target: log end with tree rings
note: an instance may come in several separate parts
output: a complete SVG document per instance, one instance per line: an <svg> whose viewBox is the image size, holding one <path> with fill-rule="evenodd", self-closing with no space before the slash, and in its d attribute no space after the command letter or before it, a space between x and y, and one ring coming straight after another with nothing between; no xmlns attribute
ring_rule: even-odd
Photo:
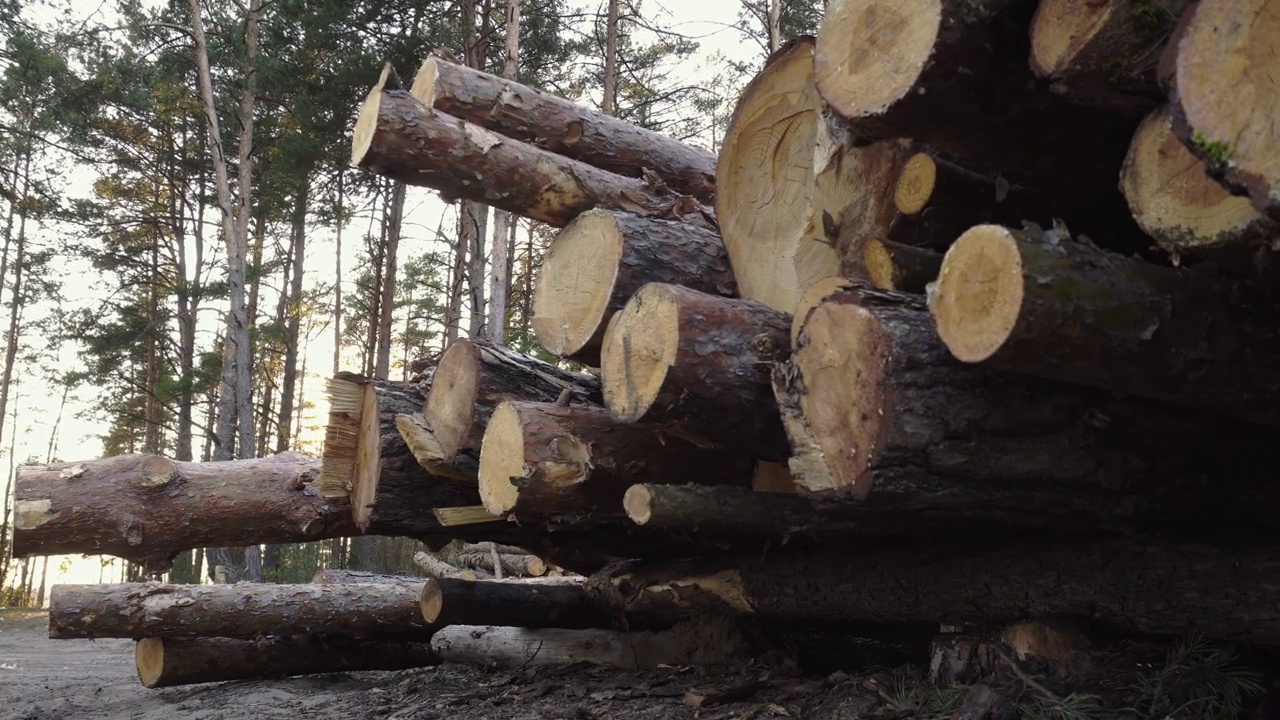
<svg viewBox="0 0 1280 720"><path fill-rule="evenodd" d="M479 472L479 491L482 503L489 512L495 515L503 515L515 508L519 499L519 492L512 479L521 477L525 475L524 463L525 457L524 434L519 414L511 403L502 403L494 412L485 432Z"/></svg>
<svg viewBox="0 0 1280 720"><path fill-rule="evenodd" d="M424 419L439 445L445 461L453 460L471 435L480 380L480 349L473 343L465 339L459 339L451 343L441 358L424 409Z"/></svg>
<svg viewBox="0 0 1280 720"><path fill-rule="evenodd" d="M436 83L439 73L438 64L442 60L434 57L429 57L424 60L414 78L410 91L411 95L419 100L428 107L434 107L436 96Z"/></svg>
<svg viewBox="0 0 1280 720"><path fill-rule="evenodd" d="M1168 109L1161 109L1146 117L1135 132L1121 175L1121 186L1137 224L1165 249L1173 252L1272 239L1277 226L1257 211L1248 198L1233 195L1207 174L1204 162L1182 143L1174 134Z"/></svg>
<svg viewBox="0 0 1280 720"><path fill-rule="evenodd" d="M997 353L1016 327L1022 312L1024 289L1023 263L1018 242L1006 228L998 225L978 225L963 234L945 256L937 282L930 298L930 306L939 335L954 357L966 363L980 363Z"/></svg>
<svg viewBox="0 0 1280 720"><path fill-rule="evenodd" d="M601 370L605 403L616 418L628 422L634 422L644 417L664 388L668 374L676 362L681 342L680 309L675 298L664 292L665 286L654 284L642 288L612 320L601 355Z"/></svg>
<svg viewBox="0 0 1280 720"><path fill-rule="evenodd" d="M141 685L148 688L154 688L162 676L165 668L165 644L164 639L156 637L140 638L135 644L135 663Z"/></svg>
<svg viewBox="0 0 1280 720"><path fill-rule="evenodd" d="M937 178L937 165L928 153L915 153L905 163L894 190L894 203L899 212L909 215L919 214L927 205L932 197Z"/></svg>
<svg viewBox="0 0 1280 720"><path fill-rule="evenodd" d="M601 210L591 210L581 215L558 233L543 261L539 280L534 290L532 326L539 341L548 351L560 357L572 357L594 346L598 350L618 275L623 249L624 238L611 214Z"/></svg>
<svg viewBox="0 0 1280 720"><path fill-rule="evenodd" d="M379 114L384 91L398 89L401 83L391 63L386 63L375 86L371 88L361 106L353 130L352 151L350 167L359 167L363 164L378 131Z"/></svg>
<svg viewBox="0 0 1280 720"><path fill-rule="evenodd" d="M939 34L942 16L943 0L831 0L819 31L815 52L814 75L817 86L825 100L843 116L853 119L882 114L914 89L915 83L929 63Z"/></svg>

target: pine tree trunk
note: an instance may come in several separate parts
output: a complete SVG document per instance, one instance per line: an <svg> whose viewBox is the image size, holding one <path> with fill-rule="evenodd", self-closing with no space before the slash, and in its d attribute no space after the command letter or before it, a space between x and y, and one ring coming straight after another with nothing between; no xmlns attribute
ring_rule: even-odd
<svg viewBox="0 0 1280 720"><path fill-rule="evenodd" d="M385 380L389 378L393 323L396 297L399 243L401 234L406 188L403 182L393 182L390 197L384 209L384 224L385 242L383 246L381 279L377 321L376 359L373 376Z"/></svg>
<svg viewBox="0 0 1280 720"><path fill-rule="evenodd" d="M298 370L301 317L303 312L302 297L306 243L306 218L309 198L310 176L304 176L300 181L294 202L291 239L293 261L289 284L288 303L288 317L285 344L285 351L276 444L276 452L283 452L289 449L291 444L290 432L293 424L294 401L298 378Z"/></svg>
<svg viewBox="0 0 1280 720"><path fill-rule="evenodd" d="M608 7L606 20L603 75L601 111L607 115L614 116L618 115L617 102L618 26L619 22L619 0L608 0Z"/></svg>

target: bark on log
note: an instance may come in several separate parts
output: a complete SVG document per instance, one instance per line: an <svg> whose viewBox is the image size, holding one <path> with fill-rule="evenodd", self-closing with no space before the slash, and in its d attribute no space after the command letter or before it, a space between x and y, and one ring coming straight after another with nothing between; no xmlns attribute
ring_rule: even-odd
<svg viewBox="0 0 1280 720"><path fill-rule="evenodd" d="M418 604L421 588L417 583L305 584L168 585L153 583L101 585L54 585L50 595L50 639L118 637L217 637L250 638L267 635L332 635L362 639L427 640L434 629L422 619Z"/></svg>
<svg viewBox="0 0 1280 720"><path fill-rule="evenodd" d="M1029 0L861 0L831 0L815 44L815 82L823 98L848 121L853 134L868 141L908 138L950 155L967 169L1031 188L1074 223L1094 235L1128 238L1116 231L1134 227L1114 184L1133 127L1113 114L1070 104L1038 86L1027 62L1029 47L1027 30L1035 4Z"/></svg>
<svg viewBox="0 0 1280 720"><path fill-rule="evenodd" d="M856 245L853 253L845 258L845 275L853 279L864 280L875 288L917 294L925 293L927 285L937 279L944 255L930 250L868 237Z"/></svg>
<svg viewBox="0 0 1280 720"><path fill-rule="evenodd" d="M817 279L838 274L840 263L833 241L845 207L853 194L859 191L862 176L877 169L878 163L864 160L861 155L880 151L849 148L841 123L832 123L813 82L814 38L805 35L775 51L760 74L747 85L732 115L718 158L716 209L720 230L742 297L756 300L774 309L791 314L803 289Z"/></svg>
<svg viewBox="0 0 1280 720"><path fill-rule="evenodd" d="M436 627L480 624L515 627L579 629L583 628L624 629L628 626L621 612L612 610L595 599L581 583L532 584L495 581L469 582L464 580L432 579L422 587L420 607L424 621Z"/></svg>
<svg viewBox="0 0 1280 720"><path fill-rule="evenodd" d="M426 105L511 138L538 146L621 176L642 177L650 171L678 193L691 195L708 205L715 200L715 155L666 136L521 84L431 56L424 61L413 81L411 93Z"/></svg>
<svg viewBox="0 0 1280 720"><path fill-rule="evenodd" d="M496 514L513 514L517 519L571 517L594 520L625 519L621 500L627 488L634 483L676 483L696 481L702 484L751 484L753 464L750 458L706 448L652 426L617 422L602 408L508 401L500 405L489 425L481 455L480 494L487 509Z"/></svg>
<svg viewBox="0 0 1280 720"><path fill-rule="evenodd" d="M1060 228L1038 233L985 224L971 229L949 250L929 305L940 337L953 356L964 362L1102 388L1275 427L1280 425L1280 409L1274 401L1280 391L1280 373L1273 371L1280 348L1280 325L1268 305L1252 304L1233 284L1207 276L1106 253L1087 243L1073 240Z"/></svg>
<svg viewBox="0 0 1280 720"><path fill-rule="evenodd" d="M594 207L618 208L650 216L673 217L715 230L715 220L710 211L686 196L678 196L657 182L618 175L497 134L428 107L404 89L389 63L360 110L354 133L351 165L413 186L428 187L462 199L476 201L561 228L579 214Z"/></svg>
<svg viewBox="0 0 1280 720"><path fill-rule="evenodd" d="M333 584L397 583L414 585L420 587L427 578L401 575L391 575L359 571L335 569L321 569L316 572L311 581L314 584L328 585Z"/></svg>
<svg viewBox="0 0 1280 720"><path fill-rule="evenodd" d="M1189 16L1178 42L1173 91L1171 96L1174 133L1207 165L1210 173L1235 193L1247 196L1259 210L1280 222L1280 137L1273 124L1275 109L1280 100L1280 88L1275 79L1280 70L1280 58L1274 49L1280 30L1280 8L1267 0L1202 0L1188 10Z"/></svg>
<svg viewBox="0 0 1280 720"><path fill-rule="evenodd" d="M1252 245L1270 242L1280 237L1280 225L1257 210L1248 199L1231 194L1207 174L1204 162L1187 148L1174 134L1169 109L1165 107L1153 112L1139 125L1129 149L1121 174L1121 186L1138 225L1167 251L1175 253L1232 245Z"/></svg>
<svg viewBox="0 0 1280 720"><path fill-rule="evenodd" d="M997 626L1031 617L1074 615L1122 632L1173 635L1199 631L1209 638L1255 645L1280 646L1280 613L1273 599L1280 591L1280 554L1274 546L1249 541L1206 544L1141 537L1068 543L999 541L986 546L952 542L906 548L901 541L830 555L814 553L746 557L736 562L622 563L591 579L634 611L624 599L634 597L640 602L654 596L643 588L664 588L669 596L679 593L693 603L731 608L756 617L827 621L916 622Z"/></svg>
<svg viewBox="0 0 1280 720"><path fill-rule="evenodd" d="M1255 483L1240 482L1237 476L1273 472L1274 461L1259 451L1265 431L1133 401L1118 401L1101 391L966 365L954 359L938 337L923 302L911 296L854 287L835 293L807 314L792 360L775 371L775 385L795 454L790 464L800 486L810 492L844 495L893 509L914 507L951 508L953 518L987 519L1016 527L1033 518L1045 526L1074 531L1125 526L1230 526L1243 521L1270 526L1234 494L1264 491ZM1226 469L1219 459L1227 456L1250 467L1248 474Z"/></svg>
<svg viewBox="0 0 1280 720"><path fill-rule="evenodd" d="M480 579L483 574L478 573L471 569L459 568L428 553L420 551L414 554L413 560L415 565L434 578L458 579L472 581Z"/></svg>
<svg viewBox="0 0 1280 720"><path fill-rule="evenodd" d="M651 283L638 290L610 324L601 353L605 403L614 417L625 422L657 425L667 431L728 452L773 461L786 460L790 452L770 384L770 365L788 357L791 317L755 301L717 297L675 285Z"/></svg>
<svg viewBox="0 0 1280 720"><path fill-rule="evenodd" d="M166 570L177 552L198 547L239 546L250 540L256 543L305 542L357 534L346 498L322 498L313 482L320 471L320 460L290 452L259 459L200 463L180 462L153 455L124 455L82 462L19 466L17 472L14 508L14 556L74 554L108 554L146 565L152 571Z"/></svg>
<svg viewBox="0 0 1280 720"><path fill-rule="evenodd" d="M744 658L750 648L740 629L731 620L710 618L684 624L665 631L643 632L551 628L539 629L460 625L443 628L432 641L432 650L445 661L514 668L564 665L580 662L620 669L649 669L664 666L716 664Z"/></svg>
<svg viewBox="0 0 1280 720"><path fill-rule="evenodd" d="M547 566L545 562L535 556L524 553L518 554L498 553L497 557L500 568L505 575L514 576L538 577L547 574ZM455 563L467 567L483 570L491 574L495 574L494 561L492 551L456 553L450 557Z"/></svg>
<svg viewBox="0 0 1280 720"><path fill-rule="evenodd" d="M397 430L417 462L432 475L474 487L478 481L478 466L479 460L477 451L457 451L447 461L445 452L437 437L427 425L422 413L409 414L396 414L394 422Z"/></svg>
<svg viewBox="0 0 1280 720"><path fill-rule="evenodd" d="M737 286L720 236L688 224L643 217L618 211L591 210L581 215L557 234L542 262L538 283L534 294L532 327L541 345L555 355L599 368L601 347L608 322L643 285L650 282L665 282L728 298L736 295Z"/></svg>
<svg viewBox="0 0 1280 720"><path fill-rule="evenodd" d="M553 402L567 389L572 401L598 405L602 402L599 380L588 374L565 371L547 362L477 339L458 339L451 343L440 362L423 410L424 420L439 443L447 463L462 450L479 451L488 424L496 406L506 400Z"/></svg>
<svg viewBox="0 0 1280 720"><path fill-rule="evenodd" d="M346 638L270 637L250 640L218 637L188 639L148 637L137 641L135 648L135 663L140 681L146 688L160 688L203 683L255 679L274 679L322 673L365 671L390 671L432 666L442 662L432 652L429 644L388 640L359 641Z"/></svg>
<svg viewBox="0 0 1280 720"><path fill-rule="evenodd" d="M1081 2L1077 0L1040 0L1031 25L1031 67L1038 76L1048 81L1051 90L1073 103L1113 110L1135 118L1143 116L1164 102L1165 94L1158 81L1156 69L1165 47L1189 0L1102 0L1098 2Z"/></svg>

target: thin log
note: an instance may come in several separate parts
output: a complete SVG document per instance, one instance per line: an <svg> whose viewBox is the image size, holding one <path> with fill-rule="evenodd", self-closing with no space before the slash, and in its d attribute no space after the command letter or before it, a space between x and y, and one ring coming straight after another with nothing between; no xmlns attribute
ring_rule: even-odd
<svg viewBox="0 0 1280 720"><path fill-rule="evenodd" d="M1031 24L1031 66L1036 75L1048 81L1051 90L1073 103L1112 110L1137 118L1147 114L1165 101L1165 94L1157 77L1157 65L1179 19L1191 0L1104 0L1093 2L1074 0L1040 0Z"/></svg>
<svg viewBox="0 0 1280 720"><path fill-rule="evenodd" d="M695 481L704 484L751 484L753 464L750 458L706 448L652 426L617 422L602 408L507 401L499 406L488 426L481 455L480 494L486 509L496 514L510 513L518 519L572 516L601 519L625 519L621 500L627 488L634 483L677 483Z"/></svg>
<svg viewBox="0 0 1280 720"><path fill-rule="evenodd" d="M1133 126L1113 114L1070 104L1039 86L1028 64L1028 28L1035 3L1023 0L831 0L819 31L814 60L816 86L825 100L848 121L852 134L869 141L910 138L947 154L972 171L1029 187L1080 228L1098 236L1131 237L1116 232L1134 227L1114 184Z"/></svg>
<svg viewBox="0 0 1280 720"><path fill-rule="evenodd" d="M390 640L354 640L346 638L286 637L268 637L249 640L217 637L187 639L146 637L135 644L135 663L140 682L147 688L158 688L214 682L256 679L274 679L322 673L366 671L390 671L433 666L442 662L432 652L429 644Z"/></svg>
<svg viewBox="0 0 1280 720"><path fill-rule="evenodd" d="M359 571L335 569L321 569L316 572L310 581L315 584L394 583L410 584L420 587L427 578L401 575L391 575Z"/></svg>
<svg viewBox="0 0 1280 720"><path fill-rule="evenodd" d="M866 281L874 287L881 289L918 294L924 294L927 285L937 279L943 260L942 253L884 240L867 237L856 245L852 253L845 258L844 272L847 277Z"/></svg>
<svg viewBox="0 0 1280 720"><path fill-rule="evenodd" d="M500 135L428 107L405 90L389 63L361 107L354 133L351 165L413 186L428 187L462 199L476 201L561 228L579 214L594 207L616 208L658 217L672 217L715 229L714 218L708 209L682 199L659 183L610 173L578 161Z"/></svg>
<svg viewBox="0 0 1280 720"><path fill-rule="evenodd" d="M154 583L102 585L55 585L50 593L49 634L50 639L120 637L210 637L252 638L264 635L332 635L362 639L428 640L434 629L422 620L418 605L421 587L418 583L304 584L167 585Z"/></svg>
<svg viewBox="0 0 1280 720"><path fill-rule="evenodd" d="M19 466L16 479L13 548L15 556L75 554L110 554L163 572L178 552L198 547L240 546L247 542L276 544L312 541L357 534L346 498L323 498L315 484L322 462L297 453L288 452L264 458L208 463L180 462L153 455L124 455L80 462Z"/></svg>
<svg viewBox="0 0 1280 720"><path fill-rule="evenodd" d="M608 330L602 352L605 403L614 417L626 422L652 424L725 451L773 461L786 460L790 452L770 384L770 365L788 357L791 317L755 301L717 297L675 285L651 283L641 288L614 318Z"/></svg>
<svg viewBox="0 0 1280 720"><path fill-rule="evenodd" d="M651 282L665 282L724 297L736 296L737 286L720 236L688 224L644 217L617 211L591 210L579 216L557 234L542 262L539 279L533 300L533 329L541 345L555 355L599 368L601 347L607 323L644 284Z"/></svg>
<svg viewBox="0 0 1280 720"><path fill-rule="evenodd" d="M526 553L512 554L499 552L496 556L501 570L505 574L513 576L538 577L547 574L547 564L538 557ZM452 561L463 566L483 570L491 574L495 574L493 549L484 551L460 552L451 556Z"/></svg>
<svg viewBox="0 0 1280 720"><path fill-rule="evenodd" d="M1267 305L1251 304L1239 288L1208 275L1159 266L1104 252L1089 243L1074 240L1061 227L1042 232L983 224L966 233L947 254L930 307L941 339L956 358L968 363L1098 387L1276 427L1280 425L1280 411L1273 399L1280 393L1280 374L1271 370L1280 351L1280 325Z"/></svg>
<svg viewBox="0 0 1280 720"><path fill-rule="evenodd" d="M1280 71L1280 61L1274 49L1280 26L1280 8L1267 0L1202 0L1186 11L1189 16L1178 41L1171 98L1174 133L1206 164L1209 172L1233 192L1248 197L1257 209L1280 222L1280 140L1273 123L1274 109L1280 101L1280 88L1274 79Z"/></svg>
<svg viewBox="0 0 1280 720"><path fill-rule="evenodd" d="M705 203L713 203L715 192L715 156L666 136L521 84L431 56L424 61L413 81L412 94L426 105L511 138L537 146L619 175L643 178L646 171L656 175L676 192L691 195Z"/></svg>
<svg viewBox="0 0 1280 720"><path fill-rule="evenodd" d="M1280 646L1280 613L1272 600L1280 590L1280 554L1274 546L1254 541L1195 543L1141 536L1123 539L1067 542L999 541L984 545L954 541L913 547L899 541L837 554L811 553L745 557L734 562L704 560L672 563L623 563L591 580L630 612L654 595L644 588L664 588L668 598L679 593L690 603L732 609L755 617L797 620L1002 625L1032 617L1083 616L1103 627L1136 634L1173 635L1199 632L1212 639L1268 646Z"/></svg>
<svg viewBox="0 0 1280 720"><path fill-rule="evenodd" d="M478 451L495 407L505 400L552 402L567 390L571 401L599 405L602 400L599 380L591 375L563 370L549 363L479 339L458 339L451 344L441 359L423 410L424 419L439 444L446 463L463 450Z"/></svg>
<svg viewBox="0 0 1280 720"><path fill-rule="evenodd" d="M1133 137L1121 174L1121 187L1139 226L1163 248L1172 253L1235 245L1254 245L1268 243L1280 237L1280 225L1257 210L1248 199L1231 194L1207 174L1204 163L1174 135L1169 108L1163 107L1152 112L1139 126Z"/></svg>
<svg viewBox="0 0 1280 720"><path fill-rule="evenodd" d="M582 583L556 583L538 584L495 581L471 582L464 580L436 579L427 582L422 588L420 606L423 619L434 626L486 624L490 625L535 628L551 627L576 629L581 628L626 629L627 625L622 614L603 605L590 594Z"/></svg>
<svg viewBox="0 0 1280 720"><path fill-rule="evenodd" d="M434 578L440 578L470 580L477 580L483 575L471 569L460 568L425 552L419 551L414 554L413 560L415 565Z"/></svg>

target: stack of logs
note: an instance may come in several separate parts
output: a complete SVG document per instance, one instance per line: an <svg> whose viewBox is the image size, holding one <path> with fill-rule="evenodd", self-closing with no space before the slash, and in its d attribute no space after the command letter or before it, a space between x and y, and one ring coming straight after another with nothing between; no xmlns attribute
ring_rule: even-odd
<svg viewBox="0 0 1280 720"><path fill-rule="evenodd" d="M510 81L430 57L407 89L389 65L359 111L353 166L561 227L539 271L532 325L544 349L597 372L577 372L474 339L454 341L428 374L408 384L335 376L325 456L198 464L134 457L22 470L18 482L18 553L105 552L162 566L179 549L203 545L310 540L358 533L510 543L590 579L553 584L438 578L413 589L422 613L385 614L403 642L461 624L666 632L708 608L757 619L986 625L1070 613L1121 630L1165 635L1197 630L1218 639L1280 645L1274 528L1280 493L1266 479L1280 464L1265 444L1280 422L1280 328L1269 253L1280 232L1280 140L1271 124L1280 59L1271 49L1280 14L1264 0L1039 0L831 0L818 34L783 45L744 91L717 156ZM277 602L263 599L263 622L241 632L324 636L324 627L266 614ZM192 595L170 620L179 626L213 614ZM99 619L137 602L121 600L78 616Z"/></svg>

